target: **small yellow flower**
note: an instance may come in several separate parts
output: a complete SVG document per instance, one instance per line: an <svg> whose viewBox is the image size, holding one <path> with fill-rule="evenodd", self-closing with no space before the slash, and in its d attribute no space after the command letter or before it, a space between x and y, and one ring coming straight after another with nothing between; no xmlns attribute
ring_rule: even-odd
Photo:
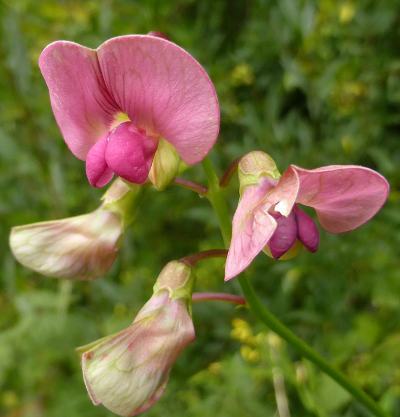
<svg viewBox="0 0 400 417"><path fill-rule="evenodd" d="M233 327L238 328L248 327L248 323L244 320L239 318L234 318L232 321L232 323Z"/></svg>
<svg viewBox="0 0 400 417"><path fill-rule="evenodd" d="M269 345L273 348L279 349L282 343L282 339L279 336L272 332L270 332L268 336L268 341Z"/></svg>
<svg viewBox="0 0 400 417"><path fill-rule="evenodd" d="M255 77L252 68L249 64L245 63L241 63L237 65L236 65L231 74L231 78L233 86L247 85L251 85L255 82Z"/></svg>
<svg viewBox="0 0 400 417"><path fill-rule="evenodd" d="M243 342L247 342L253 338L253 335L250 328L234 328L233 330L232 328L231 334L232 338L239 340Z"/></svg>
<svg viewBox="0 0 400 417"><path fill-rule="evenodd" d="M345 2L340 6L339 13L339 22L345 24L350 22L353 20L355 13L355 7L353 3L351 2Z"/></svg>
<svg viewBox="0 0 400 417"><path fill-rule="evenodd" d="M220 362L214 362L210 364L208 368L209 372L213 374L219 374L221 372L222 368L222 366Z"/></svg>
<svg viewBox="0 0 400 417"><path fill-rule="evenodd" d="M343 150L346 154L350 154L354 151L355 147L355 143L353 138L349 136L344 136L341 140L341 145Z"/></svg>
<svg viewBox="0 0 400 417"><path fill-rule="evenodd" d="M7 409L11 409L16 408L19 404L19 399L15 391L10 390L6 390L2 393L1 398L1 403L3 407Z"/></svg>
<svg viewBox="0 0 400 417"><path fill-rule="evenodd" d="M251 362L258 362L260 359L260 354L258 350L253 349L249 346L247 345L243 345L240 350L242 358L246 361Z"/></svg>

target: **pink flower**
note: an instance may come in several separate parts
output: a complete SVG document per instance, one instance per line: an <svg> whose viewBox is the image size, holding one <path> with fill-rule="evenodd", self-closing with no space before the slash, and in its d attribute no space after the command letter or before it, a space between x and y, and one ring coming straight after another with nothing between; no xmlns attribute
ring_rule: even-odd
<svg viewBox="0 0 400 417"><path fill-rule="evenodd" d="M245 269L260 251L264 250L271 253L274 258L280 258L296 247L299 241L311 252L317 251L319 242L319 232L314 220L301 210L298 204L315 208L321 227L331 233L343 233L356 229L373 217L386 201L389 191L389 185L385 178L378 173L368 168L350 165L346 166L334 165L308 170L292 165L280 176L272 159L262 152L256 151L244 156L239 165L239 176L241 180L242 195L233 219L232 238L226 262L225 281L233 278Z"/></svg>
<svg viewBox="0 0 400 417"><path fill-rule="evenodd" d="M195 332L191 316L191 300L194 278L190 267L178 261L172 261L163 268L154 287L154 294L139 312L131 326L114 335L106 337L77 349L82 355L82 367L85 383L90 397L95 405L102 404L114 413L123 416L134 416L151 407L162 395L168 382L172 366L183 349L195 340Z"/></svg>
<svg viewBox="0 0 400 417"><path fill-rule="evenodd" d="M115 174L133 183L142 183L146 181L161 137L172 144L185 162L190 165L200 162L208 153L217 139L219 128L219 108L216 93L211 80L198 62L183 49L166 39L155 35L129 35L110 39L95 50L67 41L57 41L47 46L40 56L39 65L48 87L53 111L67 146L76 157L86 161L86 174L91 185L101 187L107 184Z"/></svg>

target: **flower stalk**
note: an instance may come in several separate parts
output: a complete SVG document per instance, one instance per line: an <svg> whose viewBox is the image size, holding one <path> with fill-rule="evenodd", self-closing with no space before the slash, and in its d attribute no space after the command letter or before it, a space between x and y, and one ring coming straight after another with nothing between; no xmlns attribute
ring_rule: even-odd
<svg viewBox="0 0 400 417"><path fill-rule="evenodd" d="M197 253L180 259L180 261L186 264L191 267L195 267L196 263L202 260L215 257L219 257L226 258L227 253L227 249L213 249L215 250L210 250Z"/></svg>
<svg viewBox="0 0 400 417"><path fill-rule="evenodd" d="M222 188L224 188L228 186L234 174L236 173L241 157L238 157L231 163L223 175L218 185Z"/></svg>
<svg viewBox="0 0 400 417"><path fill-rule="evenodd" d="M186 188L198 193L201 197L206 195L208 191L207 187L201 185L189 180L179 177L177 177L172 180L172 184L178 185L184 188Z"/></svg>
<svg viewBox="0 0 400 417"><path fill-rule="evenodd" d="M192 297L192 301L194 302L211 301L222 301L239 305L245 306L246 304L246 300L244 297L232 294L226 293L210 292L206 292L208 293L193 293Z"/></svg>

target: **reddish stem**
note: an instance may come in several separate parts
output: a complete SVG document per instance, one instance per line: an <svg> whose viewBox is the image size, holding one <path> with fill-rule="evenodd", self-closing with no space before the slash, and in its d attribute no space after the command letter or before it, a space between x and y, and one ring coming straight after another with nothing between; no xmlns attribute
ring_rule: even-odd
<svg viewBox="0 0 400 417"><path fill-rule="evenodd" d="M209 301L221 301L228 302L239 305L246 305L246 300L244 297L232 294L224 293L193 293L192 297L192 301L194 302Z"/></svg>
<svg viewBox="0 0 400 417"><path fill-rule="evenodd" d="M230 182L232 177L236 171L237 168L240 161L241 157L239 157L232 162L225 172L220 181L219 186L223 188L228 186Z"/></svg>
<svg viewBox="0 0 400 417"><path fill-rule="evenodd" d="M171 182L174 184L178 185L196 192L201 195L204 196L208 193L208 188L192 181L183 178L177 177Z"/></svg>
<svg viewBox="0 0 400 417"><path fill-rule="evenodd" d="M194 267L196 263L204 259L216 257L221 257L225 258L227 255L228 250L222 249L215 249L213 250L205 251L194 254L180 259L180 261L186 263L189 267Z"/></svg>

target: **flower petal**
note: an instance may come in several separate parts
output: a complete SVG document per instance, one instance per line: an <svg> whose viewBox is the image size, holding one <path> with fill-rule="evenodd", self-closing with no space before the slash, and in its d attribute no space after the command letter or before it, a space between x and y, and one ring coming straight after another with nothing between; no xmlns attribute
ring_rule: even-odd
<svg viewBox="0 0 400 417"><path fill-rule="evenodd" d="M114 175L114 172L108 166L105 159L105 150L107 145L108 133L106 133L90 150L87 155L86 160L86 174L89 182L93 187L97 187L99 188L104 186L110 182Z"/></svg>
<svg viewBox="0 0 400 417"><path fill-rule="evenodd" d="M376 214L386 201L389 191L389 185L385 178L374 170L360 166L349 166L333 165L311 170L307 170L296 166L292 166L298 174L300 181L300 191L296 202L312 207L316 210L320 224L327 231L331 233L344 233L355 229L365 223Z"/></svg>
<svg viewBox="0 0 400 417"><path fill-rule="evenodd" d="M114 38L107 41L98 48L98 56L101 69L107 88L119 106L137 126L145 130L148 135L160 136L173 144L184 161L190 165L200 162L208 153L217 139L219 128L219 109L217 97L212 82L200 64L188 53L173 43L162 38L149 35L131 35Z"/></svg>
<svg viewBox="0 0 400 417"><path fill-rule="evenodd" d="M274 233L270 239L268 244L271 253L274 258L278 259L287 252L288 252L295 242L297 238L297 225L295 216L293 210L287 217L280 215L274 217L277 223L277 227Z"/></svg>
<svg viewBox="0 0 400 417"><path fill-rule="evenodd" d="M163 290L154 294L141 310L131 326L114 335L99 340L79 349L82 353L82 367L85 384L91 398L95 405L102 403L106 407L116 414L123 416L132 416L144 411L155 403L162 394L168 381L170 371L179 354L186 346L194 341L195 335L194 328L185 299L180 298L171 300L168 291Z"/></svg>
<svg viewBox="0 0 400 417"><path fill-rule="evenodd" d="M122 222L120 216L101 208L91 213L69 218L14 227L10 235L10 246L15 257L21 264L43 275L64 279L83 280L89 280L96 279L106 274L112 266L118 252L118 243L123 233Z"/></svg>
<svg viewBox="0 0 400 417"><path fill-rule="evenodd" d="M232 222L232 238L226 261L225 270L225 281L229 280L237 275L247 267L267 243L269 239L275 231L277 223L271 215L257 208L259 203L275 184L269 179L265 177L258 185L248 186L244 188L243 192Z"/></svg>
<svg viewBox="0 0 400 417"><path fill-rule="evenodd" d="M273 234L277 226L277 221L268 213L272 209L286 217L290 214L296 200L299 188L299 180L295 170L290 167L284 172L277 185L275 180L267 177L261 179L258 185L244 187L243 193L233 219L232 230L232 238L225 267L225 281L229 280L244 270L265 246Z"/></svg>
<svg viewBox="0 0 400 417"><path fill-rule="evenodd" d="M286 217L290 214L296 201L298 195L300 183L296 170L295 171L290 165L287 170L282 175L277 185L265 196L261 205L264 211L270 210L271 206L277 212Z"/></svg>
<svg viewBox="0 0 400 417"><path fill-rule="evenodd" d="M167 386L169 379L170 372L164 378L164 382L162 383L154 394L154 395L138 408L130 414L130 417L135 416L142 413L154 405L160 398L163 394Z"/></svg>
<svg viewBox="0 0 400 417"><path fill-rule="evenodd" d="M303 243L307 250L311 252L317 252L319 245L319 233L318 228L314 220L298 207L296 206L294 210L296 218L297 223L298 235L299 240Z"/></svg>
<svg viewBox="0 0 400 417"><path fill-rule="evenodd" d="M105 152L105 159L108 166L119 176L133 183L140 184L146 181L150 170L157 147L158 140L147 136L143 134L130 122L126 122L121 124L112 131L108 137L108 143Z"/></svg>
<svg viewBox="0 0 400 417"><path fill-rule="evenodd" d="M92 147L109 129L113 121L113 116L120 111L106 89L102 77L97 58L96 51L72 42L58 41L46 46L39 59L39 66L49 90L51 103L54 114L65 141L70 150L77 158L85 160L87 153Z"/></svg>

